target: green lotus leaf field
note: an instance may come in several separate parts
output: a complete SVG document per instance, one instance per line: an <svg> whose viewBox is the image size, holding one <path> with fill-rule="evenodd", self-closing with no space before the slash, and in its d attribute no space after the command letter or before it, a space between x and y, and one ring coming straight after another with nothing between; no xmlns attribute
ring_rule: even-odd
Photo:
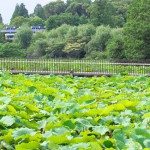
<svg viewBox="0 0 150 150"><path fill-rule="evenodd" d="M85 77L61 76L51 75L43 76L35 74L36 75L27 75L23 74L13 75L9 73L1 73L0 74L0 149L3 150L149 150L150 148L150 78L145 76L135 76L117 75L110 77L93 77L89 78Z"/></svg>

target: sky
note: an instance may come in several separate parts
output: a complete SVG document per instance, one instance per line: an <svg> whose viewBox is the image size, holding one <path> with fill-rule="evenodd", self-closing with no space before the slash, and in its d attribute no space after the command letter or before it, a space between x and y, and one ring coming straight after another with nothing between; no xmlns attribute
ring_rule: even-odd
<svg viewBox="0 0 150 150"><path fill-rule="evenodd" d="M41 4L42 6L49 3L49 2L54 1L56 0L0 0L2 1L0 5L0 13L2 16L4 24L9 24L10 20L15 9L15 7L17 3L19 4L24 3L27 10L28 10L29 14L32 13L33 13L34 9L37 4Z"/></svg>

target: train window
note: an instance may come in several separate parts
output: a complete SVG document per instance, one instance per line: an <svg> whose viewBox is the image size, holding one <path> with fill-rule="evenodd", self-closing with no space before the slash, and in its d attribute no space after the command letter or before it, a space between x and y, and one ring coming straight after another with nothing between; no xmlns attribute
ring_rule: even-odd
<svg viewBox="0 0 150 150"><path fill-rule="evenodd" d="M12 41L14 38L14 34L5 34L5 39L8 41Z"/></svg>
<svg viewBox="0 0 150 150"><path fill-rule="evenodd" d="M44 27L38 26L31 26L31 29L36 30L46 29L45 25Z"/></svg>
<svg viewBox="0 0 150 150"><path fill-rule="evenodd" d="M31 29L40 29L40 26L31 26Z"/></svg>
<svg viewBox="0 0 150 150"><path fill-rule="evenodd" d="M17 28L13 26L8 26L7 25L6 30L15 30Z"/></svg>

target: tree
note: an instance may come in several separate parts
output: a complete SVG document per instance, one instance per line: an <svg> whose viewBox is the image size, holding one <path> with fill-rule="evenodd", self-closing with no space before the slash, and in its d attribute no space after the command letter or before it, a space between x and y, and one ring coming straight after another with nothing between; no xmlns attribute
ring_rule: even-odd
<svg viewBox="0 0 150 150"><path fill-rule="evenodd" d="M5 34L3 33L1 33L0 36L0 44L4 44L6 42L5 38Z"/></svg>
<svg viewBox="0 0 150 150"><path fill-rule="evenodd" d="M49 45L46 51L47 52L46 56L47 54L47 57L54 58L61 58L64 57L62 58L66 57L65 52L63 52L64 47L66 44L66 42L64 38L63 40L60 36L59 38L53 38L49 39L48 43Z"/></svg>
<svg viewBox="0 0 150 150"><path fill-rule="evenodd" d="M37 33L33 34L32 39L30 43L30 45L27 49L26 53L26 57L41 57L45 55L46 53L46 49L48 46L47 38L47 34L44 32L35 32Z"/></svg>
<svg viewBox="0 0 150 150"><path fill-rule="evenodd" d="M43 7L44 9L45 14L46 18L48 18L52 15L56 15L57 14L58 15L65 12L66 6L64 2L65 1L58 0L54 2L51 2Z"/></svg>
<svg viewBox="0 0 150 150"><path fill-rule="evenodd" d="M68 30L72 27L66 24L63 24L63 25L57 28L50 31L49 30L48 37L48 41L49 47L47 49L47 57L55 58L57 57L59 58L66 57L66 53L64 52L63 51L63 50L65 46L67 41L65 35L66 37L66 35L68 31Z"/></svg>
<svg viewBox="0 0 150 150"><path fill-rule="evenodd" d="M95 34L96 30L94 26L90 24L83 24L85 25L80 25L76 28L79 29L74 33L78 33L76 34L78 35L74 34L75 35L68 33L68 43L65 48L64 50L68 53L69 57L79 58L83 58L85 56L86 52L86 47L87 43L91 40L92 36Z"/></svg>
<svg viewBox="0 0 150 150"><path fill-rule="evenodd" d="M20 11L20 7L19 4L17 4L13 13L11 20L12 20L16 17L20 16L19 11Z"/></svg>
<svg viewBox="0 0 150 150"><path fill-rule="evenodd" d="M46 29L49 30L56 28L58 25L58 24L55 18L57 18L55 16L51 16L47 19L46 24Z"/></svg>
<svg viewBox="0 0 150 150"><path fill-rule="evenodd" d="M76 26L77 25L86 23L86 19L85 18L83 22L82 17L81 15L81 17L77 15L78 14L73 15L70 13L63 13L59 15L54 15L50 16L48 20L47 19L46 24L47 30L50 30L60 26L63 24L74 25Z"/></svg>
<svg viewBox="0 0 150 150"><path fill-rule="evenodd" d="M2 15L0 13L0 24L3 23Z"/></svg>
<svg viewBox="0 0 150 150"><path fill-rule="evenodd" d="M0 30L5 28L5 25L2 23L0 23Z"/></svg>
<svg viewBox="0 0 150 150"><path fill-rule="evenodd" d="M45 20L46 17L45 16L44 10L42 6L40 5L42 4L37 4L35 8L34 9L34 16L37 16L42 19Z"/></svg>
<svg viewBox="0 0 150 150"><path fill-rule="evenodd" d="M33 44L38 40L42 39L46 39L47 38L47 34L44 32L35 32L37 33L33 34L32 38L31 45Z"/></svg>
<svg viewBox="0 0 150 150"><path fill-rule="evenodd" d="M31 45L30 46L27 51L27 57L41 57L45 55L46 55L46 50L48 47L48 42L44 39L39 39L35 41L36 42Z"/></svg>
<svg viewBox="0 0 150 150"><path fill-rule="evenodd" d="M121 28L114 28L116 29L112 29L110 33L110 38L107 43L106 45L106 49L108 54L108 58L115 59L115 60L119 59L123 59L125 58L124 53L124 36Z"/></svg>
<svg viewBox="0 0 150 150"><path fill-rule="evenodd" d="M88 9L88 12L90 16L89 21L91 23L95 25L96 26L104 25L108 25L113 26L113 17L115 14L115 10L113 6L106 0L95 0Z"/></svg>
<svg viewBox="0 0 150 150"><path fill-rule="evenodd" d="M85 54L84 48L85 46L85 42L80 43L76 42L72 43L65 44L67 45L65 46L63 52L67 53L67 57L72 58L83 58Z"/></svg>
<svg viewBox="0 0 150 150"><path fill-rule="evenodd" d="M22 16L26 18L28 17L28 10L26 9L24 4L22 3L19 5L18 3L16 6L13 14L11 19L12 21L15 17Z"/></svg>
<svg viewBox="0 0 150 150"><path fill-rule="evenodd" d="M65 37L66 38L68 42L73 43L77 41L78 37L77 38L78 34L78 27L76 26L71 26L68 30L68 31Z"/></svg>
<svg viewBox="0 0 150 150"><path fill-rule="evenodd" d="M22 3L20 4L20 8L19 12L20 16L27 17L28 17L28 10L26 9L24 4Z"/></svg>
<svg viewBox="0 0 150 150"><path fill-rule="evenodd" d="M83 16L88 16L87 12L86 11L89 6L89 4L88 3L84 3L80 2L81 3L75 2L71 2L69 6L67 7L66 12L72 13L74 16L74 14L78 14L80 16L85 15Z"/></svg>
<svg viewBox="0 0 150 150"><path fill-rule="evenodd" d="M83 38L87 38L87 39L91 38L91 36L95 34L96 30L94 26L91 24L82 24L84 25L79 25L78 28L78 37Z"/></svg>
<svg viewBox="0 0 150 150"><path fill-rule="evenodd" d="M131 0L108 0L113 6L115 9L115 16L113 18L114 22L114 26L117 27L123 27L123 26L126 22L126 14L130 4Z"/></svg>
<svg viewBox="0 0 150 150"><path fill-rule="evenodd" d="M125 55L128 60L135 60L150 59L150 24L149 26L150 18L150 1L148 0L133 0L130 6L129 11L127 17L127 23L124 28L125 40Z"/></svg>
<svg viewBox="0 0 150 150"><path fill-rule="evenodd" d="M19 57L25 55L22 53L24 52L20 50L20 46L19 45L15 43L11 43L7 42L7 43L0 45L0 57Z"/></svg>
<svg viewBox="0 0 150 150"><path fill-rule="evenodd" d="M0 33L0 44L1 44L6 42L5 37L5 33ZM4 29L4 24L2 23L0 23L0 30L3 29Z"/></svg>
<svg viewBox="0 0 150 150"><path fill-rule="evenodd" d="M67 38L65 37L71 27L70 25L64 24L59 27L50 31L49 33L48 31L48 36L49 40L51 38L60 38L61 37L63 39Z"/></svg>
<svg viewBox="0 0 150 150"><path fill-rule="evenodd" d="M14 38L14 42L19 44L21 48L22 49L26 49L30 44L32 37L32 32L31 28L24 26L26 27L21 27L15 35Z"/></svg>
<svg viewBox="0 0 150 150"><path fill-rule="evenodd" d="M32 26L45 26L45 21L40 18L41 17L36 16L35 17L31 17L27 20L29 20L29 25Z"/></svg>
<svg viewBox="0 0 150 150"><path fill-rule="evenodd" d="M106 50L106 44L110 38L110 34L111 28L108 26L101 26L97 27L95 35L94 34L90 42L88 43L87 48L87 53L89 53L94 50L97 51L102 51L102 52Z"/></svg>
<svg viewBox="0 0 150 150"><path fill-rule="evenodd" d="M59 15L57 15L58 25L59 26L63 25L61 24L75 25L79 25L80 23L80 16L77 14L73 15L70 13L63 13Z"/></svg>
<svg viewBox="0 0 150 150"><path fill-rule="evenodd" d="M76 2L77 3L87 4L91 4L91 0L67 0L66 5L68 6L72 3Z"/></svg>
<svg viewBox="0 0 150 150"><path fill-rule="evenodd" d="M10 25L17 27L17 28L23 25L28 24L28 19L22 16L19 16L15 17L15 18L11 20Z"/></svg>
<svg viewBox="0 0 150 150"><path fill-rule="evenodd" d="M66 35L66 39L67 41L65 46L63 50L66 54L67 52L67 57L76 58L82 58L84 57L86 52L85 49L86 44L90 41L93 34L95 34L95 27L92 25L88 24L86 25L79 25L78 27L74 26L76 27L70 27Z"/></svg>

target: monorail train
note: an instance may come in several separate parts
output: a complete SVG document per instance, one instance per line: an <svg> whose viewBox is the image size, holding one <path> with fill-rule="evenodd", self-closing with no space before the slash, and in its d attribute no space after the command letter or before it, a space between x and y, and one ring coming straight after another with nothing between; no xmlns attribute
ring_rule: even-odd
<svg viewBox="0 0 150 150"><path fill-rule="evenodd" d="M42 30L46 30L46 26L31 26L31 29ZM4 29L9 30L14 30L18 29L14 26L6 26L6 28Z"/></svg>
<svg viewBox="0 0 150 150"><path fill-rule="evenodd" d="M45 25L44 27L38 26L31 26L31 28L34 34L35 33L38 31L42 31L42 32L46 30L46 29Z"/></svg>
<svg viewBox="0 0 150 150"><path fill-rule="evenodd" d="M14 35L17 31L17 28L14 26L7 26L4 31L3 33L5 33L5 39L8 41L12 41L14 39ZM40 31L44 32L46 29L45 25L44 27L40 26L31 26L32 32L35 33L39 31Z"/></svg>

